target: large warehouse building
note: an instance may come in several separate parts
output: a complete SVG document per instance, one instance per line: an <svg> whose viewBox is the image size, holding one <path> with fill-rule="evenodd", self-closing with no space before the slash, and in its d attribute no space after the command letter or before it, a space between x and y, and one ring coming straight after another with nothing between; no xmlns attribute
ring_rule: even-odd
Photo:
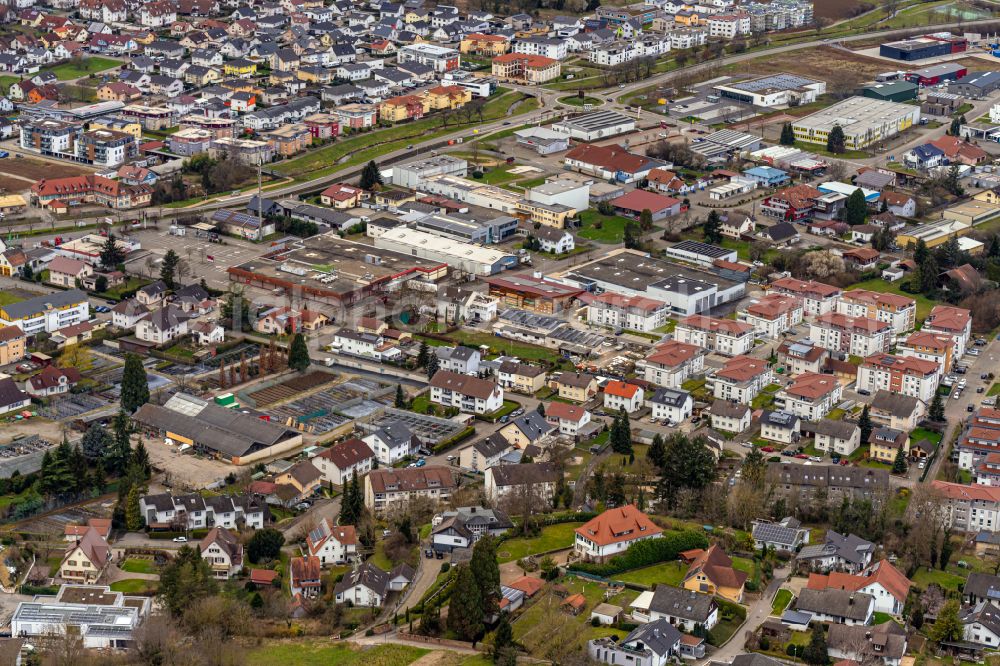
<svg viewBox="0 0 1000 666"><path fill-rule="evenodd" d="M468 164L466 160L447 155L439 155L402 164L394 165L392 169L392 180L393 184L412 189L417 189L425 179L435 176L444 175L463 177L468 174Z"/></svg>
<svg viewBox="0 0 1000 666"><path fill-rule="evenodd" d="M396 227L375 238L375 247L427 260L441 262L470 274L479 275L492 275L517 266L518 260L516 256L497 250L438 236L430 233L404 227Z"/></svg>
<svg viewBox="0 0 1000 666"><path fill-rule="evenodd" d="M771 107L787 105L794 100L802 104L814 102L817 97L826 92L826 82L796 75L781 73L738 82L718 85L713 88L722 97L761 107Z"/></svg>
<svg viewBox="0 0 1000 666"><path fill-rule="evenodd" d="M943 63L908 72L906 74L906 80L921 86L933 86L946 81L953 81L966 76L969 70L963 65L951 63Z"/></svg>
<svg viewBox="0 0 1000 666"><path fill-rule="evenodd" d="M947 32L925 35L920 37L881 44L880 49L880 56L905 61L913 61L967 51L968 43L964 37L953 35Z"/></svg>
<svg viewBox="0 0 1000 666"><path fill-rule="evenodd" d="M859 150L896 135L918 123L921 111L919 106L878 100L857 96L846 99L827 108L794 121L793 128L796 139L804 142L825 145L829 134L834 126L840 126L845 136L845 145L848 150Z"/></svg>
<svg viewBox="0 0 1000 666"><path fill-rule="evenodd" d="M599 111L568 118L552 125L551 130L566 135L573 139L589 142L630 132L635 131L637 120L612 111Z"/></svg>

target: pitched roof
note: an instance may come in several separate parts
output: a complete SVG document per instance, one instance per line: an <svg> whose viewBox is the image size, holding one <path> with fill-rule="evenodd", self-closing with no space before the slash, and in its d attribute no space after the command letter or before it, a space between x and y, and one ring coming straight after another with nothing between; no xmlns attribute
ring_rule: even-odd
<svg viewBox="0 0 1000 666"><path fill-rule="evenodd" d="M564 420L578 422L584 418L587 410L581 406L557 401L551 401L545 408L546 418Z"/></svg>
<svg viewBox="0 0 1000 666"><path fill-rule="evenodd" d="M717 544L712 546L706 551L702 551L692 562L683 580L687 580L700 573L704 574L711 582L720 587L741 588L744 584L748 577L748 573L734 569L731 558Z"/></svg>
<svg viewBox="0 0 1000 666"><path fill-rule="evenodd" d="M455 488L455 482L450 470L444 466L429 465L416 468L382 469L373 470L368 474L367 481L375 492L379 493L394 492L413 492L435 488Z"/></svg>
<svg viewBox="0 0 1000 666"><path fill-rule="evenodd" d="M497 389L496 385L491 381L446 370L438 370L430 382L431 388L439 388L482 399L488 399Z"/></svg>
<svg viewBox="0 0 1000 666"><path fill-rule="evenodd" d="M650 520L648 516L638 509L635 505L630 504L622 507L607 510L587 522L575 530L578 535L601 546L643 538L648 538L662 533L662 529Z"/></svg>
<svg viewBox="0 0 1000 666"><path fill-rule="evenodd" d="M242 564L242 545L238 539L234 534L224 527L217 526L212 528L199 544L200 550L203 553L213 544L217 545L226 552L229 557L232 564Z"/></svg>
<svg viewBox="0 0 1000 666"><path fill-rule="evenodd" d="M364 460L374 457L374 454L370 447L362 440L355 438L352 438L336 444L320 453L316 456L328 460L335 465L338 469L345 470L355 465Z"/></svg>
<svg viewBox="0 0 1000 666"><path fill-rule="evenodd" d="M491 467L488 471L492 476L495 484L499 487L544 483L555 483L561 476L559 469L554 462L541 462L537 463L502 464Z"/></svg>

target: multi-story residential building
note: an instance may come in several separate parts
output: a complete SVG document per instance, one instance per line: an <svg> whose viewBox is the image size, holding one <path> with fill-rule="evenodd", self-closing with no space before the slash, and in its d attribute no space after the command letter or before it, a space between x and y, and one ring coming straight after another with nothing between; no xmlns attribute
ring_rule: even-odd
<svg viewBox="0 0 1000 666"><path fill-rule="evenodd" d="M802 431L814 433L814 447L819 450L828 452L832 455L847 456L851 455L860 445L860 429L856 422L850 421L841 421L826 419L816 421L807 421L802 424Z"/></svg>
<svg viewBox="0 0 1000 666"><path fill-rule="evenodd" d="M636 366L642 365L644 379L656 385L671 388L679 388L688 379L703 372L705 352L702 347L673 340L656 346L650 354Z"/></svg>
<svg viewBox="0 0 1000 666"><path fill-rule="evenodd" d="M975 470L990 453L1000 452L1000 409L983 407L976 411L966 423L955 445L959 469L970 470Z"/></svg>
<svg viewBox="0 0 1000 666"><path fill-rule="evenodd" d="M913 357L879 353L865 358L862 364L858 367L856 387L865 389L874 394L878 389L913 397L928 403L932 401L937 389L940 377L938 363Z"/></svg>
<svg viewBox="0 0 1000 666"><path fill-rule="evenodd" d="M943 524L950 529L967 533L984 532L995 533L1000 531L1000 487L975 484L971 485L934 480L931 483L931 490L939 498L938 507Z"/></svg>
<svg viewBox="0 0 1000 666"><path fill-rule="evenodd" d="M908 432L915 429L926 413L927 406L915 398L885 391L878 391L872 397L870 408L872 422Z"/></svg>
<svg viewBox="0 0 1000 666"><path fill-rule="evenodd" d="M693 407L693 397L687 392L679 389L667 388L657 388L648 402L651 409L651 419L664 421L668 425L672 424L676 425L683 422L692 415Z"/></svg>
<svg viewBox="0 0 1000 666"><path fill-rule="evenodd" d="M713 352L729 356L738 356L749 353L753 349L755 328L749 323L700 315L692 315L677 322L673 338L681 342L698 346Z"/></svg>
<svg viewBox="0 0 1000 666"><path fill-rule="evenodd" d="M84 132L77 138L75 156L77 160L100 167L116 167L138 156L138 145L133 135L124 132L102 129Z"/></svg>
<svg viewBox="0 0 1000 666"><path fill-rule="evenodd" d="M329 518L322 518L317 526L309 531L306 538L306 543L309 555L319 559L321 566L332 565L339 565L352 562L357 554L358 540L355 527L350 525L340 526L335 526Z"/></svg>
<svg viewBox="0 0 1000 666"><path fill-rule="evenodd" d="M128 185L118 180L109 179L99 175L90 174L83 176L74 176L51 179L41 179L31 186L31 198L33 203L42 207L47 207L58 202L70 205L85 203L93 203L114 209L123 210L145 206L150 203L153 189L145 185Z"/></svg>
<svg viewBox="0 0 1000 666"><path fill-rule="evenodd" d="M66 157L76 155L76 143L84 132L83 124L45 118L45 119L27 122L21 125L20 139L19 143L21 149L47 156Z"/></svg>
<svg viewBox="0 0 1000 666"><path fill-rule="evenodd" d="M503 405L503 388L491 381L445 370L439 370L430 381L431 392L430 397L431 402L449 407L458 407L461 411L469 413L486 414L497 410Z"/></svg>
<svg viewBox="0 0 1000 666"><path fill-rule="evenodd" d="M498 464L487 469L485 475L485 492L487 497L494 505L501 506L509 502L523 502L527 497L543 503L550 503L554 495L557 484L562 474L559 467L554 462L542 462L540 463Z"/></svg>
<svg viewBox="0 0 1000 666"><path fill-rule="evenodd" d="M622 381L612 380L607 383L604 388L604 399L603 403L606 408L615 412L622 408L629 413L637 411L644 405L644 391L640 386Z"/></svg>
<svg viewBox="0 0 1000 666"><path fill-rule="evenodd" d="M792 376L807 372L818 373L823 371L830 352L826 349L817 345L809 339L801 340L787 340L782 342L776 353L779 365L785 368L786 375Z"/></svg>
<svg viewBox="0 0 1000 666"><path fill-rule="evenodd" d="M897 345L897 350L900 355L932 362L937 365L939 375L943 375L951 371L954 359L953 355L955 346L953 338L949 335L921 330L911 333L904 342Z"/></svg>
<svg viewBox="0 0 1000 666"><path fill-rule="evenodd" d="M761 213L766 216L790 222L803 221L811 217L815 209L816 200L823 195L819 190L809 185L799 184L778 191L765 198L761 204Z"/></svg>
<svg viewBox="0 0 1000 666"><path fill-rule="evenodd" d="M791 295L801 299L803 306L803 316L808 319L834 311L837 302L841 294L841 289L821 282L800 280L789 277L774 280L767 288L768 292L773 292Z"/></svg>
<svg viewBox="0 0 1000 666"><path fill-rule="evenodd" d="M504 36L479 33L471 33L464 36L460 43L460 52L464 54L469 53L486 56L497 56L506 53L510 48L510 39Z"/></svg>
<svg viewBox="0 0 1000 666"><path fill-rule="evenodd" d="M764 410L759 419L760 435L763 439L784 444L791 444L798 441L801 436L801 419L795 414L785 411L774 411Z"/></svg>
<svg viewBox="0 0 1000 666"><path fill-rule="evenodd" d="M165 305L136 323L135 332L137 339L159 345L184 336L188 334L189 315L171 305Z"/></svg>
<svg viewBox="0 0 1000 666"><path fill-rule="evenodd" d="M524 363L510 359L501 362L497 369L497 382L506 391L512 391L528 395L532 395L544 387L546 372L542 367Z"/></svg>
<svg viewBox="0 0 1000 666"><path fill-rule="evenodd" d="M439 363L439 369L466 375L478 376L480 372L481 355L478 349L461 345L453 347L443 346L433 348L433 352L437 356Z"/></svg>
<svg viewBox="0 0 1000 666"><path fill-rule="evenodd" d="M402 420L394 420L383 425L364 437L363 441L369 446L378 462L383 465L390 466L407 457L415 454L422 444Z"/></svg>
<svg viewBox="0 0 1000 666"><path fill-rule="evenodd" d="M591 417L590 412L581 406L558 401L552 401L546 406L545 413L546 419L553 423L558 425L559 433L571 436L577 436L587 424L591 423Z"/></svg>
<svg viewBox="0 0 1000 666"><path fill-rule="evenodd" d="M5 325L0 328L0 366L3 366L20 362L25 357L26 349L26 335L22 329L15 325Z"/></svg>
<svg viewBox="0 0 1000 666"><path fill-rule="evenodd" d="M720 37L726 39L732 39L739 35L748 35L751 31L751 19L749 14L742 12L737 12L729 14L721 14L710 16L707 20L709 37Z"/></svg>
<svg viewBox="0 0 1000 666"><path fill-rule="evenodd" d="M203 497L196 494L175 496L168 493L163 494L149 495L140 498L140 512L147 527L162 529L179 529L184 530L207 529L217 526L233 529L249 528L262 529L271 516L265 502L252 494L242 495Z"/></svg>
<svg viewBox="0 0 1000 666"><path fill-rule="evenodd" d="M711 428L726 433L739 434L749 429L751 422L751 408L747 405L734 403L717 399L711 406Z"/></svg>
<svg viewBox="0 0 1000 666"><path fill-rule="evenodd" d="M856 356L866 357L881 352L887 352L892 342L892 328L890 324L871 319L854 317L835 312L817 316L810 326L810 338L820 346L831 351L842 352Z"/></svg>
<svg viewBox="0 0 1000 666"><path fill-rule="evenodd" d="M460 68L461 59L460 53L455 49L434 44L427 43L407 44L400 48L397 54L397 62L402 63L415 62L432 68L434 72L442 73Z"/></svg>
<svg viewBox="0 0 1000 666"><path fill-rule="evenodd" d="M713 376L714 385L713 394L716 399L732 401L748 405L759 393L762 389L773 381L773 374L767 360L754 358L749 356L739 356L729 359Z"/></svg>
<svg viewBox="0 0 1000 666"><path fill-rule="evenodd" d="M789 497L811 498L818 493L839 504L844 497L873 499L889 490L889 470L837 465L809 465L775 462L769 464L767 476L778 496ZM850 548L844 552L857 559L852 563L842 562L845 568L849 565L860 570L869 564L874 550L873 544L871 549L857 550ZM819 547L807 555L809 559L816 557L827 566L837 566L839 549ZM826 534L829 540L835 534L832 530Z"/></svg>
<svg viewBox="0 0 1000 666"><path fill-rule="evenodd" d="M42 295L27 300L0 306L0 324L7 326L18 326L26 336L31 336L42 332L49 333L89 320L89 303L86 295L82 290L74 289L73 290Z"/></svg>
<svg viewBox="0 0 1000 666"><path fill-rule="evenodd" d="M368 332L362 332L347 328L342 328L335 333L334 340L335 345L339 345L339 353L373 359L379 361L398 357L401 353L396 345L386 340L383 336Z"/></svg>
<svg viewBox="0 0 1000 666"><path fill-rule="evenodd" d="M873 429L868 439L869 451L869 458L878 461L888 464L893 464L900 450L902 450L904 456L909 455L909 437L906 432L885 426L880 426Z"/></svg>
<svg viewBox="0 0 1000 666"><path fill-rule="evenodd" d="M394 469L374 469L365 478L365 504L368 509L380 516L398 510L404 510L416 498L427 498L434 503L447 502L456 487L455 482L450 470L445 466L428 465L421 467Z"/></svg>
<svg viewBox="0 0 1000 666"><path fill-rule="evenodd" d="M805 373L795 378L785 389L776 394L776 404L788 412L813 421L825 418L841 399L843 390L835 375L812 373Z"/></svg>
<svg viewBox="0 0 1000 666"><path fill-rule="evenodd" d="M375 454L366 442L356 438L352 438L335 444L319 453L311 459L314 465L320 472L324 482L340 486L351 480L354 475L361 477L374 467Z"/></svg>
<svg viewBox="0 0 1000 666"><path fill-rule="evenodd" d="M935 305L923 324L921 330L926 332L939 333L951 336L954 343L953 359L959 359L965 354L971 334L972 317L969 310L948 305Z"/></svg>
<svg viewBox="0 0 1000 666"><path fill-rule="evenodd" d="M200 542L199 547L202 558L208 562L214 578L222 580L227 580L239 574L243 567L243 546L238 537L224 527L213 527Z"/></svg>
<svg viewBox="0 0 1000 666"><path fill-rule="evenodd" d="M492 75L501 80L533 84L544 83L559 77L561 73L561 61L538 55L529 55L514 53L509 53L493 58L492 63Z"/></svg>
<svg viewBox="0 0 1000 666"><path fill-rule="evenodd" d="M777 339L803 321L803 309L801 301L795 297L772 293L766 295L737 314L738 320L752 326L757 336L772 339Z"/></svg>
<svg viewBox="0 0 1000 666"><path fill-rule="evenodd" d="M916 301L908 297L890 293L882 293L861 289L855 289L843 293L837 303L837 312L843 314L855 317L864 317L891 324L894 333L902 333L913 329L916 323Z"/></svg>
<svg viewBox="0 0 1000 666"><path fill-rule="evenodd" d="M584 524L575 530L574 551L581 560L595 562L602 562L624 552L633 545L638 542L662 537L663 530L650 520L648 516L641 511L634 505L629 504L624 506L607 510Z"/></svg>
<svg viewBox="0 0 1000 666"><path fill-rule="evenodd" d="M567 42L562 39L557 39L545 37L528 37L517 41L513 45L513 52L518 54L540 56L555 60L562 60L566 58L567 54Z"/></svg>
<svg viewBox="0 0 1000 666"><path fill-rule="evenodd" d="M588 321L602 326L644 332L651 332L665 325L670 311L669 305L664 302L642 296L627 296L608 291L592 297L587 306Z"/></svg>

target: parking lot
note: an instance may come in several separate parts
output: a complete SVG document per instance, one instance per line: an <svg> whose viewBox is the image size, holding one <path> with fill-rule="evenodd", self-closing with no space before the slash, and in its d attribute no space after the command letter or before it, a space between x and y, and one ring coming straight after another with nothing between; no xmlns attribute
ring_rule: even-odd
<svg viewBox="0 0 1000 666"><path fill-rule="evenodd" d="M136 230L131 235L140 241L143 251L135 261L138 265L129 267L134 272L142 272L139 268L144 267L147 260L147 252L160 260L171 248L183 259L188 262L190 268L189 277L193 280L205 279L209 286L218 289L227 289L229 282L227 267L238 265L261 255L269 249L266 244L258 245L250 242L228 237L224 238L224 244L211 243L205 238L198 238L192 235L172 236L167 229Z"/></svg>

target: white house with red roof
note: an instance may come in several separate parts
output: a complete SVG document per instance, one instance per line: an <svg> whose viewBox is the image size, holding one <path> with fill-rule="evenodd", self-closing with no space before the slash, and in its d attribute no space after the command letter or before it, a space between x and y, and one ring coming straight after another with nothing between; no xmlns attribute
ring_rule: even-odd
<svg viewBox="0 0 1000 666"><path fill-rule="evenodd" d="M990 454L1000 452L1000 410L994 408L984 407L976 411L966 423L955 445L955 450L958 457L958 465L960 469L973 471Z"/></svg>
<svg viewBox="0 0 1000 666"><path fill-rule="evenodd" d="M671 340L655 347L649 355L637 365L637 372L641 370L643 378L647 381L657 385L672 388L680 388L687 379L700 374L704 371L705 350L698 346L681 342L677 340Z"/></svg>
<svg viewBox="0 0 1000 666"><path fill-rule="evenodd" d="M795 378L793 382L775 395L777 405L785 411L809 420L818 420L824 418L836 405L841 399L843 390L836 376L827 374L813 373L804 373Z"/></svg>
<svg viewBox="0 0 1000 666"><path fill-rule="evenodd" d="M637 385L621 381L614 380L609 382L604 388L604 406L615 411L624 408L629 414L639 410L643 406L644 393L643 389Z"/></svg>
<svg viewBox="0 0 1000 666"><path fill-rule="evenodd" d="M757 335L766 338L776 339L803 321L803 307L800 300L792 296L774 293L770 293L750 304L744 309L737 313L737 320L752 326Z"/></svg>
<svg viewBox="0 0 1000 666"><path fill-rule="evenodd" d="M767 287L768 292L780 293L794 296L802 301L803 311L803 316L809 318L832 312L835 308L841 293L841 289L821 282L801 280L788 277L776 280Z"/></svg>
<svg viewBox="0 0 1000 666"><path fill-rule="evenodd" d="M932 401L937 390L940 376L940 367L936 362L913 357L879 353L866 358L857 370L856 388L865 388L873 394L879 390L885 390L919 399L928 404Z"/></svg>
<svg viewBox="0 0 1000 666"><path fill-rule="evenodd" d="M745 322L700 315L691 315L679 321L675 327L674 340L698 346L713 352L729 356L737 356L749 353L754 346L754 326Z"/></svg>
<svg viewBox="0 0 1000 666"><path fill-rule="evenodd" d="M916 303L915 299L897 294L876 292L862 289L853 289L842 294L837 303L837 312L856 317L866 317L891 324L895 333L902 333L914 329L916 322Z"/></svg>
<svg viewBox="0 0 1000 666"><path fill-rule="evenodd" d="M560 434L576 436L584 426L591 422L591 413L581 406L557 401L553 401L545 407L545 418L553 424L558 424Z"/></svg>
<svg viewBox="0 0 1000 666"><path fill-rule="evenodd" d="M682 202L675 198L639 189L635 189L614 199L610 203L619 214L636 219L646 210L650 211L653 221L658 221L679 214L682 209Z"/></svg>
<svg viewBox="0 0 1000 666"><path fill-rule="evenodd" d="M972 316L970 310L948 305L936 305L925 320L921 328L922 331L946 334L951 336L955 346L953 358L958 359L964 355L971 335Z"/></svg>
<svg viewBox="0 0 1000 666"><path fill-rule="evenodd" d="M595 517L575 530L574 552L581 558L587 561L602 562L625 551L634 544L644 540L660 538L663 530L633 504L621 507L610 509Z"/></svg>
<svg viewBox="0 0 1000 666"><path fill-rule="evenodd" d="M938 500L937 504L944 526L957 531L970 532L984 531L994 533L1000 531L1000 487L975 484L971 485L935 480L931 482L931 490Z"/></svg>
<svg viewBox="0 0 1000 666"><path fill-rule="evenodd" d="M874 611L901 616L912 582L887 560L883 559L870 565L859 574L852 574L840 572L820 573L811 573L808 578L807 589L817 590L836 589L858 592L871 595L874 600Z"/></svg>
<svg viewBox="0 0 1000 666"><path fill-rule="evenodd" d="M741 403L748 404L759 394L762 389L773 381L773 373L766 359L759 359L748 356L737 356L730 359L715 373L713 394L715 398Z"/></svg>
<svg viewBox="0 0 1000 666"><path fill-rule="evenodd" d="M320 193L320 200L323 205L330 206L337 209L348 209L357 207L365 195L365 191L357 187L341 183L332 184Z"/></svg>
<svg viewBox="0 0 1000 666"><path fill-rule="evenodd" d="M316 557L320 560L321 566L350 563L357 554L358 537L354 526L334 526L328 518L323 518L315 528L309 531L306 540L309 555Z"/></svg>
<svg viewBox="0 0 1000 666"><path fill-rule="evenodd" d="M857 356L866 357L881 352L888 352L892 339L892 325L863 317L855 317L835 312L830 312L816 318L810 326L809 338L820 346L831 351L838 351Z"/></svg>
<svg viewBox="0 0 1000 666"><path fill-rule="evenodd" d="M665 302L638 295L628 296L611 292L605 292L598 295L588 296L587 313L588 322L604 326L644 332L650 332L666 324L670 310L669 305Z"/></svg>

